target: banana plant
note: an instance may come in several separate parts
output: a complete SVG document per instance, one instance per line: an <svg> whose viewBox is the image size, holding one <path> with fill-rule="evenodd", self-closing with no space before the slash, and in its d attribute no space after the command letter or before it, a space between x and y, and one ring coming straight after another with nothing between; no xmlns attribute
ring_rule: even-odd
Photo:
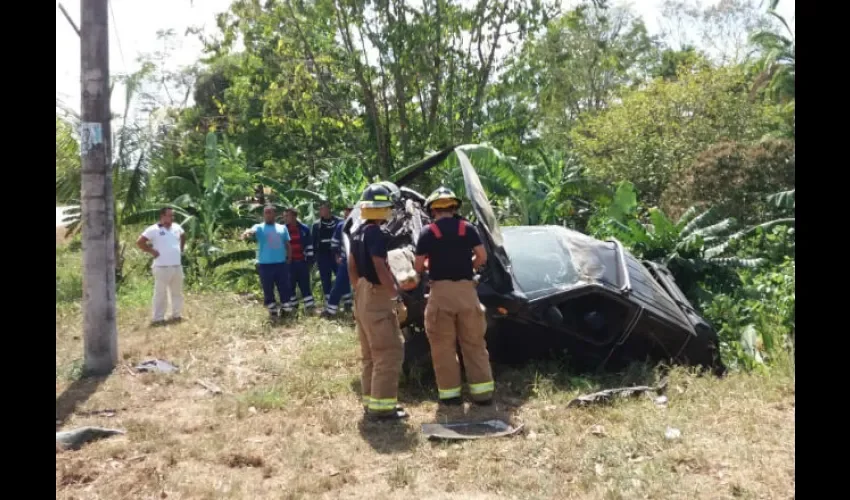
<svg viewBox="0 0 850 500"><path fill-rule="evenodd" d="M284 209L289 208L296 208L299 214L299 219L310 226L314 222L317 203L326 199L323 195L315 191L301 188L289 187L279 181L260 175L256 177L256 181L267 187L271 188L273 196L266 203L275 207L278 214L282 215ZM262 207L257 204L252 204L249 209L253 214L260 215L262 211Z"/></svg>
<svg viewBox="0 0 850 500"><path fill-rule="evenodd" d="M224 255L222 244L228 236L239 228L252 224L254 219L234 202L219 169L219 148L216 134L212 132L206 135L205 150L205 167L202 179L193 171L189 172L190 177L170 177L165 181L174 184L182 194L169 203L138 212L128 218L127 223L155 220L161 207L166 206L172 208L186 234L187 248L184 257L184 266L190 279L205 279L218 266L223 264L217 260Z"/></svg>
<svg viewBox="0 0 850 500"><path fill-rule="evenodd" d="M418 188L428 191L440 185L448 186L460 196L465 196L463 177L455 155L446 151L464 151L478 174L482 184L489 196L494 211L503 223L528 225L549 224L563 224L584 226L579 221L582 216L585 221L593 205L591 200L603 193L607 193L607 189L588 180L582 168L568 155L549 155L541 150L537 151L541 161L533 165L526 165L487 144L467 144L448 149L434 155L442 155L445 159L440 166L431 170L430 175L417 180ZM396 176L405 177L427 159L401 170Z"/></svg>
<svg viewBox="0 0 850 500"><path fill-rule="evenodd" d="M641 220L633 185L624 181L619 185L608 211L609 220L603 226L601 237L612 236L617 238L639 257L665 265L671 272L686 294L697 300L707 298L699 283L710 281L720 288L727 286L734 275L733 270L739 268L756 268L766 261L762 258L745 258L730 254L730 245L760 229L768 229L777 225L793 223L793 219L777 219L760 224L739 229L734 219L726 218L718 221L713 207L703 211L691 206L677 221L671 221L661 209L651 208Z"/></svg>
<svg viewBox="0 0 850 500"><path fill-rule="evenodd" d="M789 103L793 108L793 102L795 98L796 53L795 34L786 21L777 11L778 0L770 0L767 13L780 22L785 29L785 33L781 34L771 30L764 30L754 33L749 40L761 50L761 58L756 65L759 73L753 92L765 89L768 95L780 102Z"/></svg>

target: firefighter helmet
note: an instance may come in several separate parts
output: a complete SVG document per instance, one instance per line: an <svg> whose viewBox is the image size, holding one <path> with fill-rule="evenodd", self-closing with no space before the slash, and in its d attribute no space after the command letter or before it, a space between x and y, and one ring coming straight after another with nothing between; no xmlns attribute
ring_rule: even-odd
<svg viewBox="0 0 850 500"><path fill-rule="evenodd" d="M462 204L462 200L456 196L454 192L447 187L441 186L433 192L431 194L426 200L425 206L427 210L438 209L444 209L453 208L458 209Z"/></svg>
<svg viewBox="0 0 850 500"><path fill-rule="evenodd" d="M385 187L389 190L392 201L395 202L399 200L401 195L401 191L397 185L389 181L382 181L377 184Z"/></svg>
<svg viewBox="0 0 850 500"><path fill-rule="evenodd" d="M380 183L369 185L363 192L359 204L362 219L369 220L385 220L389 218L393 205L391 190L386 186Z"/></svg>

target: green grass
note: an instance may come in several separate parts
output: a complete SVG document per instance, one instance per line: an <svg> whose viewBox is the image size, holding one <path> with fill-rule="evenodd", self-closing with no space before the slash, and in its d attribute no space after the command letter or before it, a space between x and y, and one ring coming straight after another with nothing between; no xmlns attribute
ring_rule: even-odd
<svg viewBox="0 0 850 500"><path fill-rule="evenodd" d="M724 379L700 377L678 367L668 373L668 403L662 407L645 397L598 407L566 408L573 397L605 387L657 382L658 370L638 364L625 373L591 377L569 374L560 363L538 363L515 369L496 366L497 398L494 407L442 410L432 401L435 391L426 376L402 381L399 394L412 418L402 425L364 423L358 390L359 371L357 340L350 322L301 317L272 325L262 307L250 298L226 292L188 293L185 322L158 328L149 327L150 277L131 274L119 294L119 367L100 384L78 381L82 347L79 303L71 300L57 304L56 355L57 416L65 429L91 425L125 429L129 434L93 443L76 452L56 452L56 498L229 498L233 499L384 498L466 499L503 498L586 498L590 499L673 498L689 499L792 498L795 484L795 377L793 361L786 356L759 373L733 373ZM418 432L422 422L499 418L526 426L516 437L454 444L426 442ZM140 375L129 370L135 363L153 357L169 360L182 369L175 375ZM79 253L57 250L57 268L72 277ZM680 439L665 439L668 426L682 431ZM212 394L199 381L219 387L223 394ZM92 393L79 401L70 394ZM95 411L115 409L112 416Z"/></svg>

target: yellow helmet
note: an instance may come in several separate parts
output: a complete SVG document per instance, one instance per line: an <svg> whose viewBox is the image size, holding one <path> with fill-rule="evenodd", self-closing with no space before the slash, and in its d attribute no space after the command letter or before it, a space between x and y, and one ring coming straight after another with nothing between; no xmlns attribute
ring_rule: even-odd
<svg viewBox="0 0 850 500"><path fill-rule="evenodd" d="M387 187L379 183L368 186L364 191L359 204L361 218L365 220L386 220L390 218L393 206L392 193Z"/></svg>
<svg viewBox="0 0 850 500"><path fill-rule="evenodd" d="M425 203L426 210L440 209L459 208L462 204L461 199L457 197L453 191L446 187L442 186L430 194Z"/></svg>

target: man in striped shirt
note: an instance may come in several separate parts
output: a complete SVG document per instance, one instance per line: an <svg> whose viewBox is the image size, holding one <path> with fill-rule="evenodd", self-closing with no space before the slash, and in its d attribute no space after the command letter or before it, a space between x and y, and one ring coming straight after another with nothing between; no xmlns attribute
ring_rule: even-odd
<svg viewBox="0 0 850 500"><path fill-rule="evenodd" d="M313 310L315 305L310 282L310 267L314 258L314 251L309 227L299 221L296 208L288 208L285 213L287 229L289 233L291 254L290 273L291 291L289 300L283 307L287 313L297 309L298 303L296 296L296 288L300 289L302 301L305 311Z"/></svg>

